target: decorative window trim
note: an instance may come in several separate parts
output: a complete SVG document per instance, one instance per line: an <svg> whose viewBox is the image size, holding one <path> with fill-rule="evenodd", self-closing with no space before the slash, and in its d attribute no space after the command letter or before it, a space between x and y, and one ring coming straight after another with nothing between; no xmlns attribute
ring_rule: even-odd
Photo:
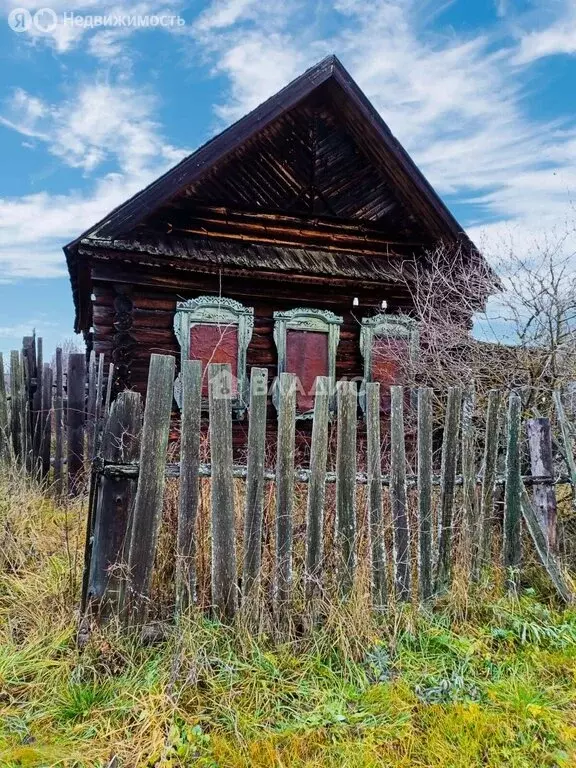
<svg viewBox="0 0 576 768"><path fill-rule="evenodd" d="M248 398L248 379L246 369L247 350L252 336L254 323L254 309L246 306L235 300L216 296L202 296L177 303L174 324L175 335L180 345L182 363L190 359L190 331L195 325L236 326L238 339L237 369L235 373L237 380L237 395L233 401L233 407L237 418L242 418L246 410ZM174 395L179 408L181 408L182 396L181 374L179 374L174 385ZM203 397L202 408L208 407L207 399Z"/></svg>
<svg viewBox="0 0 576 768"><path fill-rule="evenodd" d="M419 334L416 320L406 315L378 314L374 316L363 318L361 323L360 346L364 364L364 375L360 395L360 403L364 413L366 408L365 384L372 380L372 358L373 344L375 337L386 337L396 339L408 339L408 344L410 359L414 360L418 357L419 341Z"/></svg>
<svg viewBox="0 0 576 768"><path fill-rule="evenodd" d="M278 358L278 380L281 373L285 372L287 355L286 342L288 330L296 330L328 333L328 376L333 383L336 379L336 360L340 334L340 326L343 322L343 318L328 310L301 308L296 308L291 310L274 312L274 340L276 345ZM297 415L297 419L308 419L313 417L313 410ZM273 402L277 410L279 405L278 396L278 388L274 387ZM334 398L331 398L330 410L334 410Z"/></svg>

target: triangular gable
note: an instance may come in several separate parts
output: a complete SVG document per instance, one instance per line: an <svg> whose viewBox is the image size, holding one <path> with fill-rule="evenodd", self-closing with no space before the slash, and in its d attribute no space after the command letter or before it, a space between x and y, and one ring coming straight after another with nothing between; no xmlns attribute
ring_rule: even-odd
<svg viewBox="0 0 576 768"><path fill-rule="evenodd" d="M65 247L66 256L72 255L81 239L90 237L111 238L127 233L168 202L184 194L194 199L195 190L200 198L202 186L209 188L208 178L217 168L228 162L247 145L316 94L329 90L329 98L338 115L340 126L335 127L326 116L318 121L318 129L329 146L331 131L343 147L346 142L336 135L339 130L361 147L363 156L351 170L356 175L344 190L329 190L334 169L314 158L317 173L313 190L308 192L301 184L295 191L293 210L298 210L298 205L309 206L308 210L314 213L377 220L379 213L386 212L388 195L389 210L401 207L405 214L403 218L415 222L430 240L458 241L469 247L473 247L457 222L408 155L391 133L388 127L336 57L330 56L311 68L275 95L196 151L150 185L114 210L110 215ZM359 185L357 179L361 174L365 183Z"/></svg>

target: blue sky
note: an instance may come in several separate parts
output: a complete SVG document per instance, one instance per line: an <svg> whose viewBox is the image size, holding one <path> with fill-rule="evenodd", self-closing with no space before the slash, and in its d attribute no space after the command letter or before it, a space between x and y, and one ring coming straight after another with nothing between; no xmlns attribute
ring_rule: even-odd
<svg viewBox="0 0 576 768"><path fill-rule="evenodd" d="M564 232L576 219L576 0L215 0L211 2L45 0L58 24L43 32L32 23L18 33L8 25L17 7L34 13L43 5L37 2L0 0L0 312L0 352L20 347L21 337L36 326L50 349L73 334L73 311L62 246L219 130L248 111L324 55L335 51L478 245L491 256L506 249L511 241L521 254L544 233ZM132 17L148 15L161 17L163 26L88 26L93 16ZM65 22L75 15L76 25Z"/></svg>

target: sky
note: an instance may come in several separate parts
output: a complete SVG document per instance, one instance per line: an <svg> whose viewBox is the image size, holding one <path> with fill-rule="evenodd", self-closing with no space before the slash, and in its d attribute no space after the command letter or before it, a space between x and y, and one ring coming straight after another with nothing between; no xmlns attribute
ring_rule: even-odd
<svg viewBox="0 0 576 768"><path fill-rule="evenodd" d="M492 259L512 245L520 253L528 252L540 238L565 233L576 221L576 0L219 0L189 3L182 0L46 0L47 6L31 0L0 0L0 352L20 347L22 337L36 328L49 350L73 335L73 306L62 246L214 135L329 53L336 53L477 245Z"/></svg>

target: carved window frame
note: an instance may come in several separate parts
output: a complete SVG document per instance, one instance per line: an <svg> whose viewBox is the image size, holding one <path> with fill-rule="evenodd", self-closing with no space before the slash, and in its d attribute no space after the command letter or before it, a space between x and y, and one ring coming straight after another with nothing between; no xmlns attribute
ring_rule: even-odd
<svg viewBox="0 0 576 768"><path fill-rule="evenodd" d="M366 409L366 400L365 387L366 383L372 381L372 356L374 339L378 337L387 337L393 339L407 339L410 361L417 360L419 348L419 334L417 322L414 318L407 315L378 314L371 317L362 318L360 338L360 348L364 363L364 373L360 396L360 404L364 413Z"/></svg>
<svg viewBox="0 0 576 768"><path fill-rule="evenodd" d="M277 350L278 364L278 381L281 373L286 372L287 352L287 330L309 331L326 333L328 337L328 377L333 384L336 379L336 366L337 352L340 336L340 327L343 322L343 318L328 310L301 308L296 308L291 310L274 312L274 339ZM297 414L297 419L309 419L313 417L313 409L304 413ZM279 406L278 387L274 387L273 402L277 410ZM331 396L330 409L333 413L335 407L335 397Z"/></svg>
<svg viewBox="0 0 576 768"><path fill-rule="evenodd" d="M235 373L237 380L237 394L232 403L236 418L243 418L246 412L249 390L247 371L247 350L252 336L254 323L254 309L246 306L235 300L218 296L201 296L177 303L174 321L174 330L181 349L181 364L190 359L190 331L195 325L232 326L237 327L237 369ZM181 373L175 381L174 393L177 404L181 409ZM202 409L208 408L208 398L202 398Z"/></svg>

